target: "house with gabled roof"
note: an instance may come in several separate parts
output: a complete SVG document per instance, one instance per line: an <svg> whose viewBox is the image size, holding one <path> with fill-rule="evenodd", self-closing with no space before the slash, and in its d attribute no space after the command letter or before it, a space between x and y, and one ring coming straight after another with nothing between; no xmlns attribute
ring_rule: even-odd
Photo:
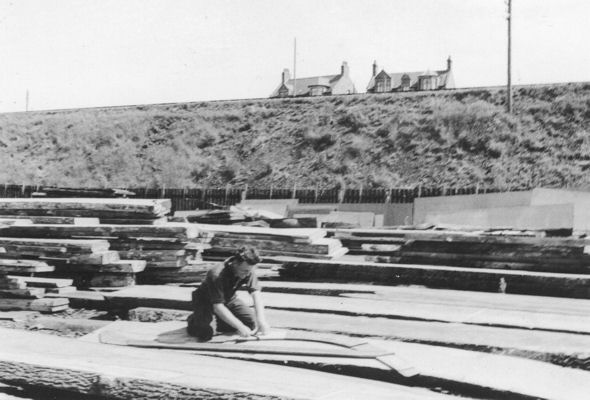
<svg viewBox="0 0 590 400"><path fill-rule="evenodd" d="M289 69L285 69L281 75L281 83L272 93L269 97L317 96L325 95L356 94L356 89L350 77L348 63L343 61L341 68L340 74L334 75L317 76L293 79L290 76Z"/></svg>
<svg viewBox="0 0 590 400"><path fill-rule="evenodd" d="M413 72L408 72L388 73L384 70L378 72L378 67L376 61L373 63L372 76L367 88L367 93L376 93L406 91L419 91L449 89L455 88L454 78L451 69L452 63L450 55L447 61L447 68L444 70L430 71L432 70Z"/></svg>

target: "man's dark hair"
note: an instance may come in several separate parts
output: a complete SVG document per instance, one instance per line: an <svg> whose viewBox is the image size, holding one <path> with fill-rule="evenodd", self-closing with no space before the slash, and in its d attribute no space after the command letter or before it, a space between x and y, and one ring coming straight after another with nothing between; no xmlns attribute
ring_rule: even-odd
<svg viewBox="0 0 590 400"><path fill-rule="evenodd" d="M235 252L234 259L237 261L242 262L244 261L251 265L258 264L261 260L260 256L258 252L254 247L246 246L247 247L242 247Z"/></svg>

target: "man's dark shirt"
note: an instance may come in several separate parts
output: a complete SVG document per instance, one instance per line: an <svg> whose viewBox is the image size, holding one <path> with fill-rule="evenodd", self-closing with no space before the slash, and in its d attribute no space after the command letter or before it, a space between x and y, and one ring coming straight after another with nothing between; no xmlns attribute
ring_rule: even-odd
<svg viewBox="0 0 590 400"><path fill-rule="evenodd" d="M260 287L256 275L252 272L242 279L235 276L230 264L227 260L223 265L219 265L209 270L204 281L201 284L199 288L194 291L193 296L193 301L200 305L210 305L218 303L228 303L233 299L238 288L244 284L249 293L260 290Z"/></svg>

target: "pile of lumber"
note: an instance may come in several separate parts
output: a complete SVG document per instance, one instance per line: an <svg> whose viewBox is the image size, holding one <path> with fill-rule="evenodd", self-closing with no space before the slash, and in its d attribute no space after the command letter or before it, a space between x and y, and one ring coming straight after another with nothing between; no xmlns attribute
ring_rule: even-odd
<svg viewBox="0 0 590 400"><path fill-rule="evenodd" d="M208 238L203 238L195 225L169 223L164 225L50 225L4 226L0 231L7 239L34 238L43 242L48 240L87 241L100 241L105 245L90 255L83 257L75 257L71 254L42 253L42 258L50 261L56 268L55 275L74 278L78 287L112 287L129 286L135 284L139 273L144 272L141 279L146 282L156 283L175 282L175 275L183 281L191 276L193 280L199 280L203 273L211 264L203 263L196 256L200 249L199 245Z"/></svg>
<svg viewBox="0 0 590 400"><path fill-rule="evenodd" d="M186 222L203 224L226 225L238 225L264 227L279 228L313 228L317 227L317 220L315 217L293 218L288 218L270 211L232 206L226 210L207 210L179 211L175 212L173 219L178 222Z"/></svg>
<svg viewBox="0 0 590 400"><path fill-rule="evenodd" d="M589 251L590 239L510 235L508 231L501 234L484 232L412 230L336 230L332 232L335 238L339 239L351 249L351 254L361 254L366 256L367 261L390 263L440 265L473 268L508 269L514 270L565 273L590 273L590 258Z"/></svg>
<svg viewBox="0 0 590 400"><path fill-rule="evenodd" d="M326 231L319 229L303 229L299 228L289 229L282 229L221 225L213 225L197 224L200 231L210 232L214 235L211 241L211 248L203 251L203 257L212 260L221 260L233 254L236 249L245 246L252 246L259 250L264 259L272 261L287 257L325 259L332 259L344 255L347 251L337 239L326 238Z"/></svg>
<svg viewBox="0 0 590 400"><path fill-rule="evenodd" d="M97 287L121 287L134 285L139 280L152 283L199 281L204 273L212 265L202 262L200 254L210 235L206 233L202 234L194 224L169 223L164 216L170 211L170 200L162 200L95 198L65 199L51 198L39 199L0 199L0 213L22 223L0 223L0 235L6 239L9 252L4 252L0 257L9 257L15 259L40 259L53 266L52 276L72 278L78 288ZM72 253L61 245L84 245L90 241L94 243L92 250L84 253ZM30 250L30 242L41 247Z"/></svg>
<svg viewBox="0 0 590 400"><path fill-rule="evenodd" d="M0 259L0 311L22 310L23 311L36 311L50 313L62 311L68 308L69 304L69 300L59 295L63 293L72 290L71 281L65 281L61 283L61 287L56 287L55 283L52 284L42 279L8 274L28 274L51 271L53 267L44 262L33 260L20 260ZM51 298L46 297L47 292L55 296ZM69 288L64 290L59 290L62 288Z"/></svg>
<svg viewBox="0 0 590 400"><path fill-rule="evenodd" d="M129 223L128 219L137 225L139 220L144 224L151 224L162 220L160 219L171 212L171 201L167 199L137 199L115 198L0 198L0 218L8 218L12 216L57 217L82 218L98 218L100 223L119 224ZM57 218L55 222L61 220Z"/></svg>

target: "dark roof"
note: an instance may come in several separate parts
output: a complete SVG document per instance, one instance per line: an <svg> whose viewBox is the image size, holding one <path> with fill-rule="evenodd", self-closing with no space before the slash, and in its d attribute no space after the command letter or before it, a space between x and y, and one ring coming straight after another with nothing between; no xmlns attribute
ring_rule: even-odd
<svg viewBox="0 0 590 400"><path fill-rule="evenodd" d="M289 94L293 96L293 88L295 85L296 94L294 95L298 96L307 95L309 91L309 86L321 86L332 87L343 75L327 75L323 76L308 77L293 79L289 79L285 84L289 90ZM278 87L271 95L272 98L278 95Z"/></svg>
<svg viewBox="0 0 590 400"><path fill-rule="evenodd" d="M410 88L416 85L420 76L430 75L433 76L437 76L439 81L438 87L445 87L447 83L447 79L450 71L446 70L432 71L419 71L409 72L391 73L387 73L383 70L391 79L391 88L393 89L401 86L401 80L404 75L408 75L410 79ZM373 76L370 81L367 87L367 90L371 90L375 85L375 76Z"/></svg>

